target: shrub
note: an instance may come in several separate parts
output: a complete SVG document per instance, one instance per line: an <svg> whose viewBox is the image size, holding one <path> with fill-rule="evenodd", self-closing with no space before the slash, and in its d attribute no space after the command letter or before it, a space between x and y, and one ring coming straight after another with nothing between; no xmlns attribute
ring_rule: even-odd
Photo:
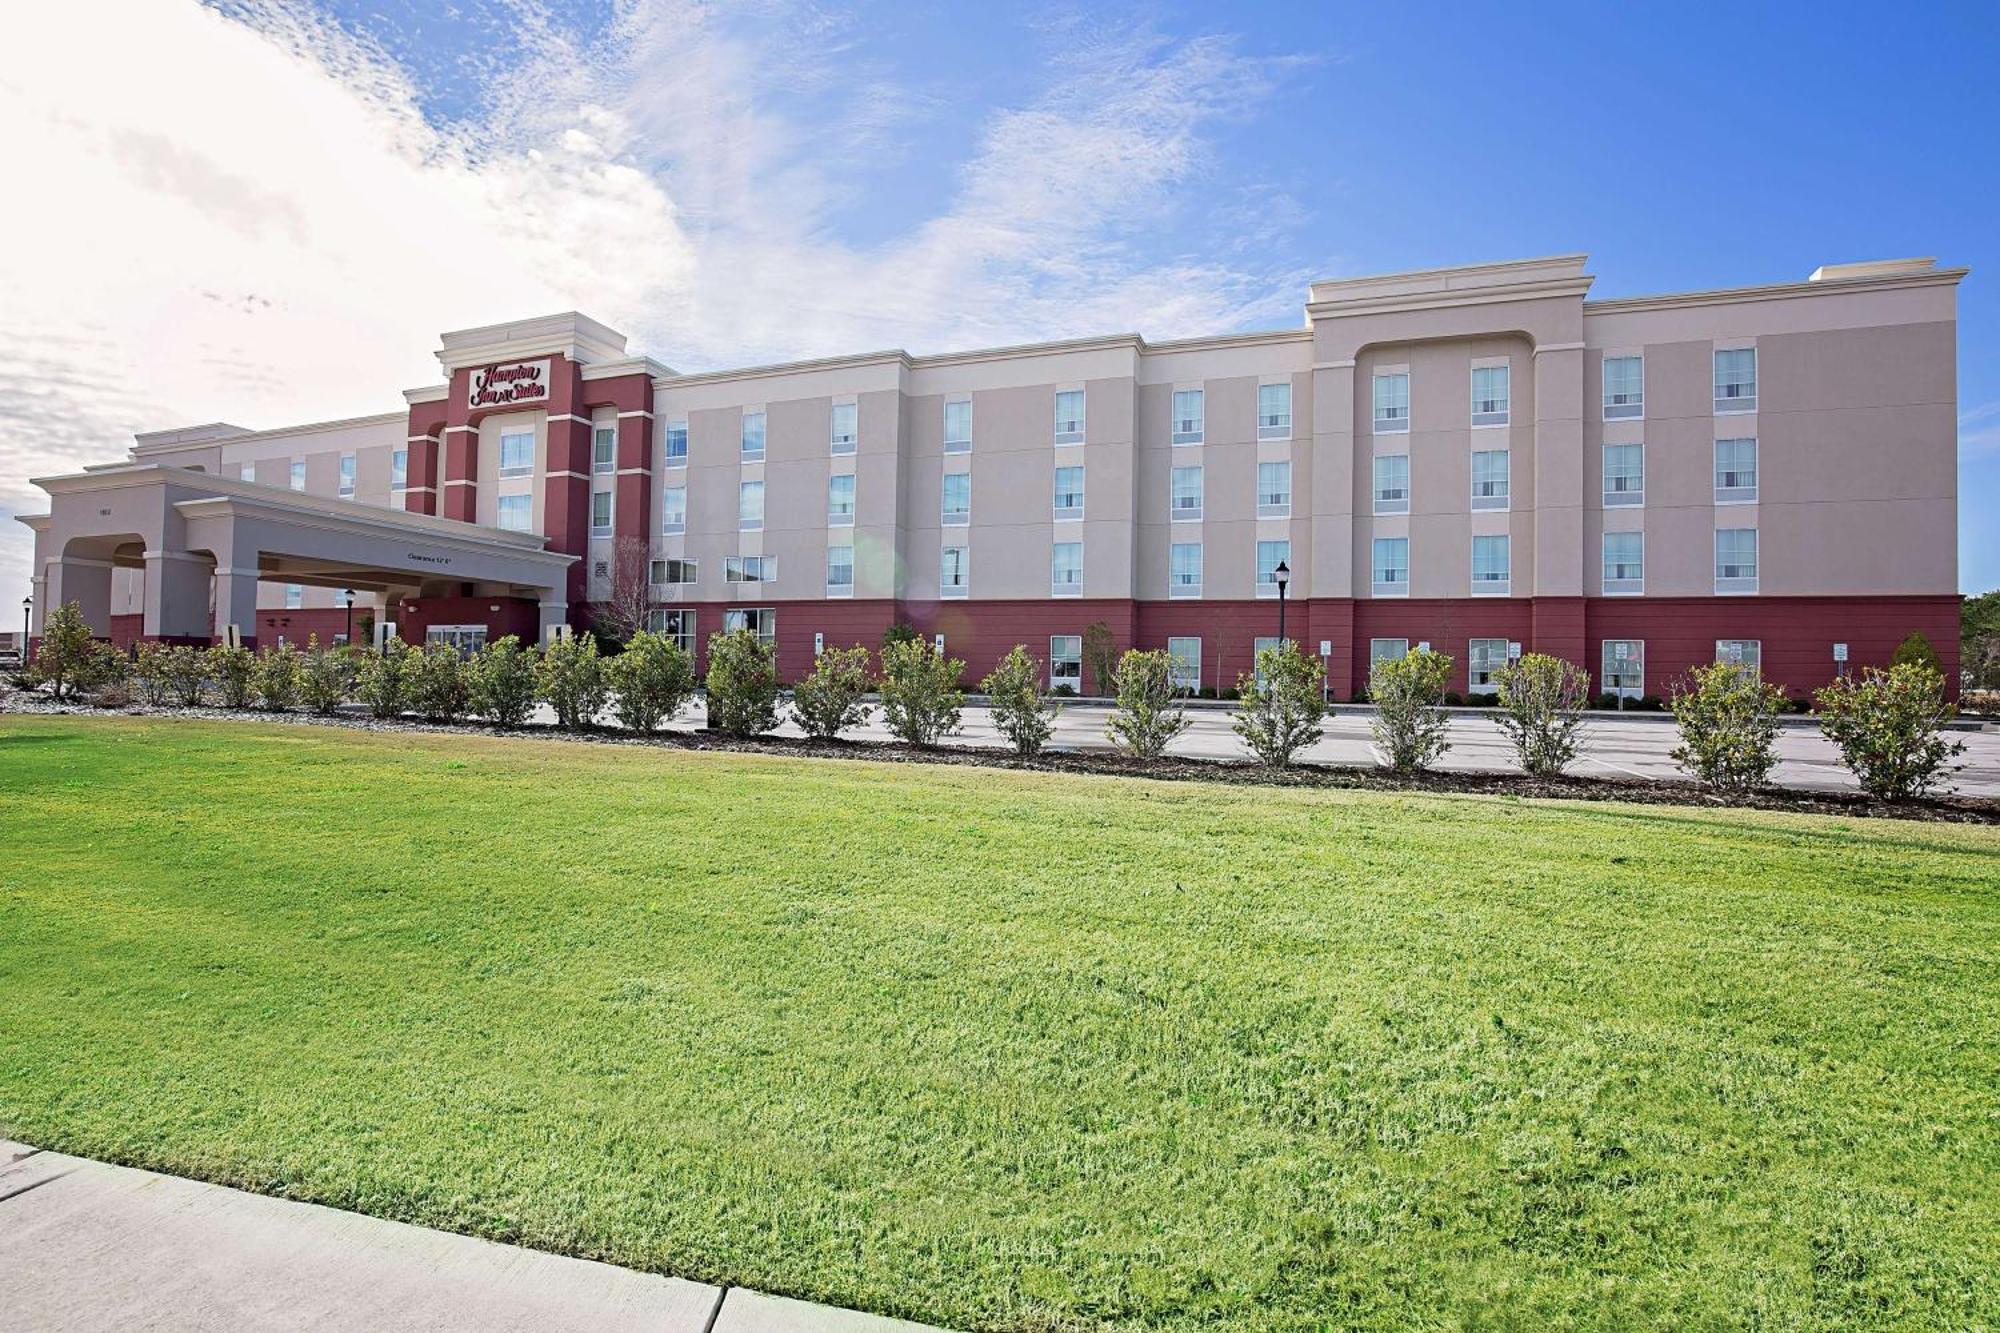
<svg viewBox="0 0 2000 1333"><path fill-rule="evenodd" d="M191 708L203 705L208 682L208 653L191 645L181 644L167 650L163 664L163 674L173 700L181 706Z"/></svg>
<svg viewBox="0 0 2000 1333"><path fill-rule="evenodd" d="M1072 698L1077 697L1077 689L1069 683L1065 682L1055 686L1051 692L1055 696L1061 698Z"/></svg>
<svg viewBox="0 0 2000 1333"><path fill-rule="evenodd" d="M1816 692L1821 731L1839 748L1844 761L1866 792L1881 799L1901 800L1930 793L1957 767L1948 762L1966 749L1964 742L1944 735L1942 726L1955 712L1945 699L1945 679L1934 667L1907 660L1885 671L1869 668L1858 681L1849 677L1835 681Z"/></svg>
<svg viewBox="0 0 2000 1333"><path fill-rule="evenodd" d="M621 725L634 731L651 732L680 713L695 694L697 681L693 658L673 640L643 629L630 637L621 653L604 661L604 672L613 696L613 710Z"/></svg>
<svg viewBox="0 0 2000 1333"><path fill-rule="evenodd" d="M47 615L40 640L34 651L33 664L38 676L49 683L57 700L69 697L87 685L85 681L91 666L93 641L91 628L83 617L79 604L73 601L57 607Z"/></svg>
<svg viewBox="0 0 2000 1333"><path fill-rule="evenodd" d="M297 701L300 679L300 653L288 643L282 643L259 655L252 679L252 686L262 707L268 712L285 712Z"/></svg>
<svg viewBox="0 0 2000 1333"><path fill-rule="evenodd" d="M223 708L241 710L250 706L257 663L255 654L245 647L216 644L207 651L207 669Z"/></svg>
<svg viewBox="0 0 2000 1333"><path fill-rule="evenodd" d="M994 725L1020 756L1037 756L1051 737L1060 706L1044 693L1042 667L1024 645L1016 645L981 682L981 689L989 698L989 709Z"/></svg>
<svg viewBox="0 0 2000 1333"><path fill-rule="evenodd" d="M572 730L592 726L606 705L609 691L596 641L592 636L574 634L552 640L543 650L536 666L537 694L555 713L558 726Z"/></svg>
<svg viewBox="0 0 2000 1333"><path fill-rule="evenodd" d="M915 641L891 645L882 652L882 675L878 683L886 723L896 736L912 746L927 748L960 729L962 694L958 686L965 663L940 655L929 642Z"/></svg>
<svg viewBox="0 0 2000 1333"><path fill-rule="evenodd" d="M918 637L917 631L912 626L905 622L898 621L891 624L885 629L879 644L884 650L897 643L913 641Z"/></svg>
<svg viewBox="0 0 2000 1333"><path fill-rule="evenodd" d="M459 650L451 644L437 640L405 655L402 661L404 699L408 706L429 722L448 723L462 718L470 706L470 692L467 669Z"/></svg>
<svg viewBox="0 0 2000 1333"><path fill-rule="evenodd" d="M1764 784L1776 762L1775 741L1779 730L1778 715L1785 696L1779 687L1765 683L1755 667L1721 662L1691 669L1686 680L1671 689L1670 704L1681 740L1670 756L1701 783L1714 790L1734 793L1750 791Z"/></svg>
<svg viewBox="0 0 2000 1333"><path fill-rule="evenodd" d="M872 711L863 701L868 689L869 651L859 645L846 649L827 649L818 656L811 671L794 685L791 703L793 715L807 735L816 739L834 740L842 730L865 723Z"/></svg>
<svg viewBox="0 0 2000 1333"><path fill-rule="evenodd" d="M1168 743L1191 725L1178 699L1181 693L1174 681L1175 659L1167 651L1130 649L1123 654L1110 678L1116 692L1115 708L1106 725L1106 734L1120 748L1137 759L1150 760L1162 756Z"/></svg>
<svg viewBox="0 0 2000 1333"><path fill-rule="evenodd" d="M471 710L498 726L513 727L523 724L533 711L536 700L536 653L524 647L519 637L510 635L485 644L467 665Z"/></svg>
<svg viewBox="0 0 2000 1333"><path fill-rule="evenodd" d="M1495 672L1500 713L1496 720L1515 748L1518 761L1528 774L1539 777L1559 776L1580 751L1591 679L1588 672L1564 659L1541 653L1529 653Z"/></svg>
<svg viewBox="0 0 2000 1333"><path fill-rule="evenodd" d="M309 710L320 715L332 715L347 698L352 684L352 670L349 652L341 647L321 645L315 635L310 637L300 667L298 681L300 699Z"/></svg>
<svg viewBox="0 0 2000 1333"><path fill-rule="evenodd" d="M1891 668L1908 665L1918 665L1942 676L1942 667L1934 647L1925 635L1914 630L1898 645L1891 658Z"/></svg>
<svg viewBox="0 0 2000 1333"><path fill-rule="evenodd" d="M1449 749L1448 716L1441 707L1454 662L1446 653L1420 648L1399 659L1387 659L1373 665L1368 684L1377 708L1370 727L1380 756L1395 772L1406 773L1428 768Z"/></svg>
<svg viewBox="0 0 2000 1333"><path fill-rule="evenodd" d="M1089 692L1102 696L1114 693L1117 664L1116 638L1109 625L1101 620L1086 626L1082 638L1081 650L1084 665L1089 675Z"/></svg>
<svg viewBox="0 0 2000 1333"><path fill-rule="evenodd" d="M403 713L405 702L403 660L411 651L407 643L397 637L386 636L381 654L364 652L357 660L355 674L355 691L357 698L369 708L372 715L379 719L397 718Z"/></svg>
<svg viewBox="0 0 2000 1333"><path fill-rule="evenodd" d="M778 725L778 690L773 649L746 628L712 635L709 642L709 668L706 676L708 725L733 736L746 737L770 731Z"/></svg>
<svg viewBox="0 0 2000 1333"><path fill-rule="evenodd" d="M1260 761L1269 767L1289 767L1298 751L1319 740L1326 709L1323 694L1324 668L1319 658L1305 654L1292 640L1260 650L1256 655L1256 672L1241 674L1235 690L1245 702L1232 719L1232 728Z"/></svg>
<svg viewBox="0 0 2000 1333"><path fill-rule="evenodd" d="M151 706L162 706L169 696L170 686L166 670L169 649L154 640L137 644L130 672L131 680L143 702Z"/></svg>
<svg viewBox="0 0 2000 1333"><path fill-rule="evenodd" d="M96 702L115 707L129 706L133 698L129 685L131 663L127 657L107 643L93 642L74 678L76 687L91 694ZM110 695L109 700L100 696Z"/></svg>

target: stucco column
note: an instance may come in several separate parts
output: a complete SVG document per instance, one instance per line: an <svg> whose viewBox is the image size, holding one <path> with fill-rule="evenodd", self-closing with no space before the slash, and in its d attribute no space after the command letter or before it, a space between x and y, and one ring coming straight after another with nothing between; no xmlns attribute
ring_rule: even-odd
<svg viewBox="0 0 2000 1333"><path fill-rule="evenodd" d="M229 625L236 624L247 646L254 646L259 572L252 563L246 567L216 567L214 575L214 609L213 636L219 642L224 640Z"/></svg>
<svg viewBox="0 0 2000 1333"><path fill-rule="evenodd" d="M1589 669L1583 618L1584 550L1583 365L1583 345L1579 343L1540 343L1534 353L1535 387L1533 629L1533 650L1565 658Z"/></svg>
<svg viewBox="0 0 2000 1333"><path fill-rule="evenodd" d="M1355 457L1355 385L1356 363L1352 347L1337 347L1334 359L1316 364L1312 373L1311 496L1311 568L1307 591L1313 598L1346 598L1356 595L1353 567L1355 524L1353 500Z"/></svg>
<svg viewBox="0 0 2000 1333"><path fill-rule="evenodd" d="M110 634L112 566L109 561L77 557L60 557L49 562L47 569L48 596L43 606L43 616L51 609L75 602L94 637L107 638Z"/></svg>
<svg viewBox="0 0 2000 1333"><path fill-rule="evenodd" d="M49 579L44 575L37 575L30 579L32 602L30 632L32 638L40 635L49 603Z"/></svg>
<svg viewBox="0 0 2000 1333"><path fill-rule="evenodd" d="M142 633L147 638L202 638L211 634L210 602L212 563L205 557L186 551L150 550L145 552Z"/></svg>
<svg viewBox="0 0 2000 1333"><path fill-rule="evenodd" d="M544 644L548 642L554 629L567 623L568 607L561 589L549 588L542 590L539 605L538 643Z"/></svg>

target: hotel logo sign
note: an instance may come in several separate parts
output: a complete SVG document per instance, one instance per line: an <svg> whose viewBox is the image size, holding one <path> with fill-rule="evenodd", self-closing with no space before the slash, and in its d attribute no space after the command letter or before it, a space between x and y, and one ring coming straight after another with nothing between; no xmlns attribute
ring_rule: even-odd
<svg viewBox="0 0 2000 1333"><path fill-rule="evenodd" d="M471 372L467 407L473 410L498 407L539 405L547 402L550 394L550 359L505 363L475 369Z"/></svg>

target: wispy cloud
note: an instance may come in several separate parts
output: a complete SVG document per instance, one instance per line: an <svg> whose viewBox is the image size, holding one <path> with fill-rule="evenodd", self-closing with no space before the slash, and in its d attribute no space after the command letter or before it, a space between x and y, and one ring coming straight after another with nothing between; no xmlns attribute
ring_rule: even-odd
<svg viewBox="0 0 2000 1333"><path fill-rule="evenodd" d="M1959 452L1961 461L2000 455L2000 400L1984 404L1961 413L1958 423Z"/></svg>

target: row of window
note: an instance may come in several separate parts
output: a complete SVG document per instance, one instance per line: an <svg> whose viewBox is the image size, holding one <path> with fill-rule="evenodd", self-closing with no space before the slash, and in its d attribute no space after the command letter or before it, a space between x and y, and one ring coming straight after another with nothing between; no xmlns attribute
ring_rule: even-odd
<svg viewBox="0 0 2000 1333"><path fill-rule="evenodd" d="M1609 639L1602 640L1598 691L1636 699L1644 693L1644 640ZM1472 693L1492 693L1497 691L1497 673L1509 662L1512 646L1507 639L1495 638L1469 639L1466 659L1468 691ZM1715 641L1715 661L1761 668L1761 640L1732 639ZM1409 639L1371 639L1370 644L1371 671L1376 663L1404 658L1410 651Z"/></svg>
<svg viewBox="0 0 2000 1333"><path fill-rule="evenodd" d="M1716 504L1754 503L1757 499L1757 442L1754 437L1716 440L1713 461L1713 497ZM1603 507L1643 507L1645 482L1644 447L1642 443L1603 445ZM1476 450L1471 455L1471 509L1475 511L1507 510L1510 505L1510 449ZM1408 454L1377 454L1373 460L1373 513L1377 515L1398 515L1410 513L1410 462Z"/></svg>
<svg viewBox="0 0 2000 1333"><path fill-rule="evenodd" d="M1754 412L1757 408L1757 363L1755 347L1715 349L1712 354L1712 409L1719 414ZM1602 417L1606 422L1644 417L1644 356L1630 353L1603 358ZM1505 426L1510 422L1510 368L1505 365L1472 367L1470 424L1474 427ZM1410 429L1411 382L1408 370L1376 372L1372 377L1372 422L1375 433L1404 433Z"/></svg>

